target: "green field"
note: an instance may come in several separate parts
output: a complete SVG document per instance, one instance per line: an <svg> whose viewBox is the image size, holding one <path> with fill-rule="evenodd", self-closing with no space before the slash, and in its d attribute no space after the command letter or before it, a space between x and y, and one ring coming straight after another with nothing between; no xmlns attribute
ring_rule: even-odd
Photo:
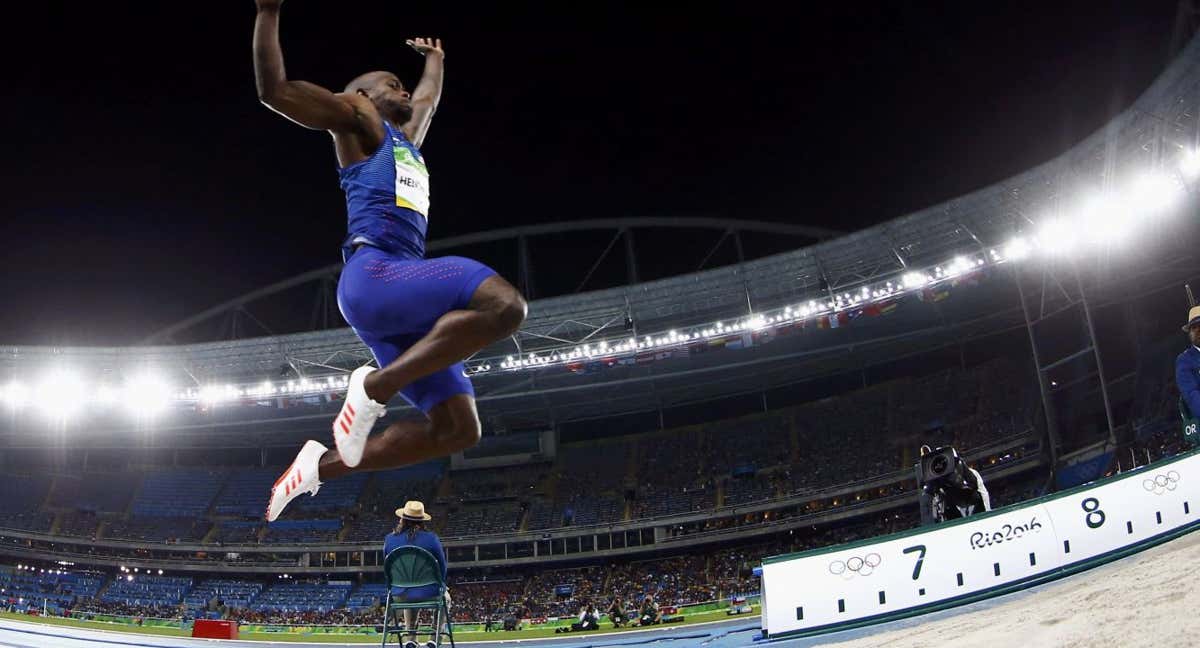
<svg viewBox="0 0 1200 648"><path fill-rule="evenodd" d="M172 627L137 627L125 624L89 621L51 617L37 617L4 612L0 612L0 618L5 618L35 623L162 636L190 636L190 631ZM281 632L259 633L241 632L238 639L249 640L309 642L316 643L379 643L381 638L378 634L356 633L335 634L331 633L287 633ZM553 627L531 628L513 632L455 632L455 640L465 642L489 640L525 639L551 637L556 636ZM676 628L706 622L718 621L728 618L723 609L687 615L685 621L664 627ZM640 630L636 628L613 629L606 623L600 631L570 634L565 636L578 637L630 632ZM758 606L754 606L753 612L739 617L748 621L760 612Z"/></svg>

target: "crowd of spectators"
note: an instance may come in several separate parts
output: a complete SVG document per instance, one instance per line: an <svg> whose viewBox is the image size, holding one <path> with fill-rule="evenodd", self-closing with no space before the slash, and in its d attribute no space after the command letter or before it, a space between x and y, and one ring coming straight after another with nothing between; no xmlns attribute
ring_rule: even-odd
<svg viewBox="0 0 1200 648"><path fill-rule="evenodd" d="M0 476L0 480L29 492L20 507L0 508L0 525L48 530L65 536L157 542L207 542L220 545L375 541L393 527L395 503L415 499L431 502L446 511L436 531L448 537L599 524L710 510L809 492L905 469L917 440L934 445L948 442L965 451L1030 428L1031 388L1017 364L1001 359L975 367L947 370L923 377L899 379L806 404L728 420L562 446L555 462L447 472L441 463L331 482L317 498L302 498L283 515L287 521L341 518L338 527L263 528L259 501L275 469L155 471L43 477ZM193 515L172 517L171 501Z"/></svg>
<svg viewBox="0 0 1200 648"><path fill-rule="evenodd" d="M73 477L61 487L52 476L0 475L0 482L21 490L30 498L0 502L0 524L90 539L119 538L155 542L205 541L220 544L333 541L375 542L393 528L395 503L415 498L436 503L445 512L436 519L438 533L450 537L612 522L677 513L716 511L706 519L672 526L671 536L740 529L911 493L917 486L911 478L859 488L830 488L911 468L913 443L952 444L968 452L1028 430L1034 400L1015 365L1000 359L980 366L897 380L796 407L685 428L565 445L555 463L449 472L441 465L378 474L344 486L337 494L344 508L300 507L271 529L237 510L235 494L254 488L267 472L204 473L203 478L225 479L224 486L208 488L190 507L207 512L199 519L132 514L134 506L153 509L161 502L145 493L133 494L138 478L126 476L104 487L81 508L64 507L68 496L86 493L86 478ZM808 549L916 526L915 510L865 516L850 524L798 529L767 544L640 562L617 562L567 570L531 569L454 575L455 619L574 616L587 603L606 610L615 596L632 603L648 595L666 606L708 600L757 588L749 569L761 555ZM256 623L358 623L375 619L380 601L351 609L271 611L252 609L242 603L204 611ZM1184 450L1176 425L1163 418L1138 423L1131 452L1150 461ZM147 617L195 614L191 605L101 601L89 598L77 604L77 611ZM1033 436L972 461L984 472L1042 451ZM1045 487L1044 478L992 487L992 501L998 506L1041 495ZM818 497L803 504L744 514L723 507L743 506L796 493L814 493ZM170 486L170 477L156 472L154 479Z"/></svg>
<svg viewBox="0 0 1200 648"><path fill-rule="evenodd" d="M567 569L535 566L460 570L452 573L449 584L454 600L452 614L458 623L509 618L537 619L571 617L590 604L606 611L618 596L630 607L649 596L658 606L677 606L755 594L761 586L751 570L766 556L819 548L914 528L921 522L915 506L864 515L846 522L796 528L771 535L769 540L651 559L626 559ZM198 599L173 591L173 600L159 603L104 600L103 589L98 595L77 597L66 604L77 613L123 615L138 618L185 618L208 616L235 619L243 623L303 625L371 625L379 623L383 600L378 575L361 575L356 586L341 581L336 587L338 604L317 606L307 610L302 600L283 610L265 609L254 602L298 586L294 581L197 581ZM1037 473L1003 479L989 485L995 507L1044 494L1045 475ZM221 600L219 592L241 591L244 598L233 605ZM144 576L145 582L180 580L167 577ZM305 582L306 588L323 587L320 582ZM147 586L146 592L162 591L163 587ZM356 597L358 590L369 594Z"/></svg>

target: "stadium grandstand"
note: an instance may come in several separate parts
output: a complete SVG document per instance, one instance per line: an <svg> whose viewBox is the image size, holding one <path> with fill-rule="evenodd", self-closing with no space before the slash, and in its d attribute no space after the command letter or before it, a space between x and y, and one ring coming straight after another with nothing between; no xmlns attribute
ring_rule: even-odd
<svg viewBox="0 0 1200 648"><path fill-rule="evenodd" d="M423 500L447 549L455 620L476 625L509 617L537 624L577 615L582 604L653 597L661 607L715 604L760 593L754 569L764 557L912 529L921 523L915 469L919 447L953 445L986 480L996 508L1152 463L1182 452L1172 368L1186 283L1200 278L1197 192L1200 187L1200 42L1192 42L1128 111L1057 159L975 193L851 234L792 230L812 241L785 252L652 281L638 281L635 248L627 245L628 285L535 299L521 333L468 361L485 427L481 444L449 459L331 481L268 524L262 514L271 485L305 438L325 439L343 396L348 372L371 359L350 330L333 327L276 335L251 335L234 325L222 336L175 344L207 323L245 319L256 301L311 283L326 284L336 269L321 269L197 315L137 346L121 348L0 347L0 602L13 609L91 618L188 619L211 617L262 625L376 626L384 596L382 542L404 500ZM440 249L502 239L536 255L528 240L549 233L608 230L616 242L632 239L634 227L757 229L748 223L614 221L511 230L454 241ZM121 408L123 389L157 406L132 412ZM415 415L397 405L388 417Z"/></svg>

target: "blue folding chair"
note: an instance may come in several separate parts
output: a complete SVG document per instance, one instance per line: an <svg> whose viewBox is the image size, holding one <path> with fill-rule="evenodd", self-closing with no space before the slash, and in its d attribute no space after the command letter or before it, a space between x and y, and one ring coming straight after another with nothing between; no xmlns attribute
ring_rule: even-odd
<svg viewBox="0 0 1200 648"><path fill-rule="evenodd" d="M386 647L389 633L397 633L399 644L403 644L403 635L407 633L406 628L388 630L388 621L394 610L416 609L433 609L433 624L431 632L436 645L440 646L442 634L448 636L451 648L455 647L449 610L446 601L447 586L443 579L441 568L437 560L429 551L417 546L403 546L393 550L385 556L384 567L387 586L387 596L385 604L382 645ZM393 588L415 588L436 585L438 590L436 597L420 600L393 601ZM441 629L444 614L445 630Z"/></svg>

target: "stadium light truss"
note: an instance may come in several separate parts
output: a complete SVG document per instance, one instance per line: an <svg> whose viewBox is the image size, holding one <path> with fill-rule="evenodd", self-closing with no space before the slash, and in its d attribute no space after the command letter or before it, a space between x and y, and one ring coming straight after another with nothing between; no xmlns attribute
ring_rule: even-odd
<svg viewBox="0 0 1200 648"><path fill-rule="evenodd" d="M1181 205L1191 185L1200 180L1200 150L1184 150L1171 173L1150 170L1133 175L1126 182L1082 196L1067 210L1042 214L1031 234L1019 234L999 246L964 252L931 267L905 270L889 278L876 280L786 306L741 317L643 335L614 338L580 345L568 345L502 357L470 359L464 363L467 376L525 371L596 360L619 360L640 354L680 348L710 340L733 339L745 334L832 317L831 326L839 313L880 305L988 268L1025 260L1037 254L1052 261L1091 251L1110 250L1128 244L1139 230L1152 230L1157 221ZM341 373L283 381L265 380L256 384L209 384L180 390L151 371L138 374L120 386L89 383L71 369L57 368L30 385L14 380L0 387L0 402L15 410L32 404L47 419L63 422L75 417L85 405L120 406L137 419L151 419L162 414L174 404L213 406L236 402L256 402L280 397L327 398L346 390L349 374Z"/></svg>

